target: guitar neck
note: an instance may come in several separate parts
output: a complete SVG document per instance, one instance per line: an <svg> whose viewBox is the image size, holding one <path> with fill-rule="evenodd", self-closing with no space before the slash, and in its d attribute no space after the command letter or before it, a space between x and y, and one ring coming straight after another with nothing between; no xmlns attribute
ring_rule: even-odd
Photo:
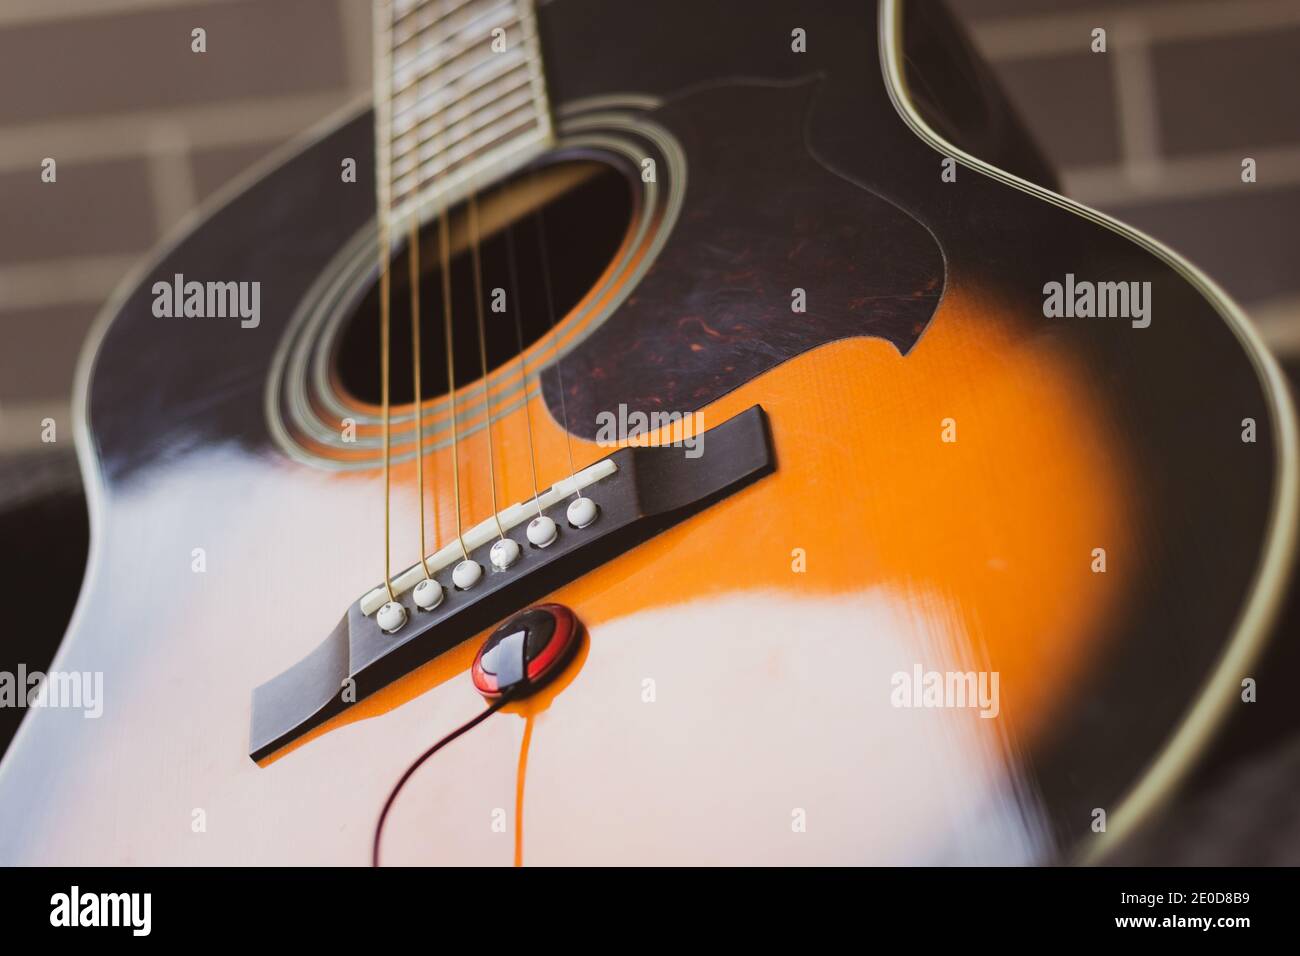
<svg viewBox="0 0 1300 956"><path fill-rule="evenodd" d="M390 223L400 223L412 215L427 216L483 186L520 168L551 145L554 137L532 0L375 0L376 147L378 200Z"/></svg>

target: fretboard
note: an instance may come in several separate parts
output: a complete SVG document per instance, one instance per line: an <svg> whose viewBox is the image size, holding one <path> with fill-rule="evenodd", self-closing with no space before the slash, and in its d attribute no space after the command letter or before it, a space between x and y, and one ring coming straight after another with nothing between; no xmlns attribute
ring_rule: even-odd
<svg viewBox="0 0 1300 956"><path fill-rule="evenodd" d="M521 167L552 144L553 128L545 85L532 0L375 0L376 132L379 204L392 224L418 212L423 216Z"/></svg>

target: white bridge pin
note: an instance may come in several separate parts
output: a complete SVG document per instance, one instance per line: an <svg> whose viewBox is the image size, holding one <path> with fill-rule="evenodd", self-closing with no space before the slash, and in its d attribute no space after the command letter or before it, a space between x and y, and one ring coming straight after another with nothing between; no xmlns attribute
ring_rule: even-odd
<svg viewBox="0 0 1300 956"><path fill-rule="evenodd" d="M413 591L413 600L423 610L433 610L442 602L444 594L441 584L435 580L427 577L416 585Z"/></svg>
<svg viewBox="0 0 1300 956"><path fill-rule="evenodd" d="M376 620L379 627L386 633L393 633L400 629L407 621L407 613L405 609L399 602L389 601L382 606L377 613Z"/></svg>
<svg viewBox="0 0 1300 956"><path fill-rule="evenodd" d="M570 503L567 509L567 519L573 527L580 529L587 527L595 521L599 513L599 508L593 500L584 496L580 496Z"/></svg>
<svg viewBox="0 0 1300 956"><path fill-rule="evenodd" d="M540 515L528 523L526 535L531 544L539 548L546 548L556 540L558 534L555 522L549 516Z"/></svg>
<svg viewBox="0 0 1300 956"><path fill-rule="evenodd" d="M482 567L476 562L468 558L458 563L453 570L452 576L453 582L458 589L465 590L470 588L476 584L481 576L483 571Z"/></svg>
<svg viewBox="0 0 1300 956"><path fill-rule="evenodd" d="M509 538L502 538L495 542L490 550L490 561L499 570L506 570L518 560L521 549L517 542Z"/></svg>

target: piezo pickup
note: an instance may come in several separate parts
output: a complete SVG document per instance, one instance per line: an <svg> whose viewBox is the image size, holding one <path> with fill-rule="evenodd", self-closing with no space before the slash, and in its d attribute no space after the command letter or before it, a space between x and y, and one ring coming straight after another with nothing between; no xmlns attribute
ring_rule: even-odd
<svg viewBox="0 0 1300 956"><path fill-rule="evenodd" d="M502 511L502 525L515 558L503 569L491 554L502 543L493 518L465 534L470 561L488 570L468 587L458 587L456 572L464 558L458 541L429 558L429 569L443 596L427 610L415 599L425 575L419 564L394 579L394 603L382 586L356 600L325 641L300 662L254 690L249 754L258 761L379 689L540 598L776 470L767 417L758 405L707 431L704 454L692 459L673 447L625 447L541 495L542 515L554 526L555 536L541 547L531 541L526 528L538 520L536 503L530 500ZM580 486L599 508L589 522L576 527L564 500ZM379 620L389 603L400 604L401 626L385 629ZM356 693L343 695L345 685Z"/></svg>

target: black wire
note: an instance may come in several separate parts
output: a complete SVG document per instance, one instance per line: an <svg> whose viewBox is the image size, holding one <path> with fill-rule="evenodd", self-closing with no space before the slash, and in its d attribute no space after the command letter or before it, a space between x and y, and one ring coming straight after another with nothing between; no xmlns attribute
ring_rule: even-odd
<svg viewBox="0 0 1300 956"><path fill-rule="evenodd" d="M382 831L387 816L396 798L405 784L414 773L425 761L442 748L473 728L507 704L511 696L506 692L483 711L442 738L421 754L407 769L392 790L385 803L378 820L375 830L372 852L372 867L379 867L379 850Z"/></svg>

